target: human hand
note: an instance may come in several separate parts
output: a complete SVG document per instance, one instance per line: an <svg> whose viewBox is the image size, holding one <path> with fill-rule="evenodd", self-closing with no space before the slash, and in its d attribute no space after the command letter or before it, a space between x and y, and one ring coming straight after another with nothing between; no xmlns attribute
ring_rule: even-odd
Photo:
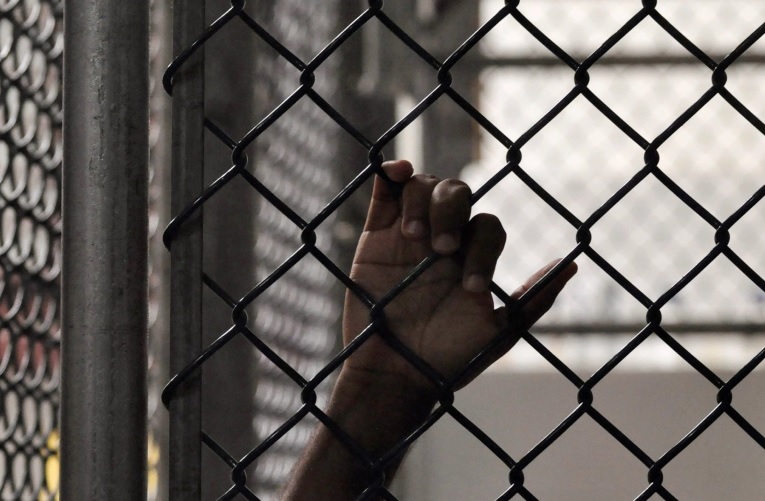
<svg viewBox="0 0 765 501"><path fill-rule="evenodd" d="M376 302L409 275L413 268L436 251L441 257L382 308L386 329L456 388L465 384L517 342L518 336L544 314L576 270L574 263L563 269L510 319L504 306L495 310L489 287L498 257L505 243L505 233L495 215L479 214L470 219L470 189L460 181L413 174L412 166L404 160L382 164L388 178L404 186L400 196L382 178L376 178L365 228L357 247L351 276ZM367 338L343 364L326 413L373 461L381 460L386 480L392 479L405 448L401 441L425 421L438 397L438 389L377 333ZM368 463L359 459L328 428L320 426L297 466L285 490L284 501L356 499L382 472L370 470ZM349 344L369 325L370 309L350 291L346 295L343 323L344 343ZM480 367L459 381L455 381L467 364L500 334L504 340ZM533 275L512 296L518 298L555 265L555 261Z"/></svg>
<svg viewBox="0 0 765 501"><path fill-rule="evenodd" d="M496 264L505 243L505 233L496 215L480 214L471 217L470 190L466 183L453 179L440 180L434 176L413 175L412 165L405 161L383 163L383 170L391 180L404 185L401 194L397 195L383 178L376 178L365 227L356 250L351 277L377 301L409 274L416 265L435 251L443 256L384 308L387 329L449 382L512 321L513 331L481 367L486 368L513 346L521 332L526 330L551 307L555 298L576 271L574 263L565 268L515 315L519 317L510 319L504 306L495 310L489 287ZM345 362L345 369L378 377L392 377L421 389L436 390L410 363L388 346L381 336L373 335ZM343 330L344 342L348 343L369 324L369 309L350 291L346 296ZM554 261L530 277L512 296L518 298L558 263ZM457 382L461 387L478 374L474 370L468 378Z"/></svg>

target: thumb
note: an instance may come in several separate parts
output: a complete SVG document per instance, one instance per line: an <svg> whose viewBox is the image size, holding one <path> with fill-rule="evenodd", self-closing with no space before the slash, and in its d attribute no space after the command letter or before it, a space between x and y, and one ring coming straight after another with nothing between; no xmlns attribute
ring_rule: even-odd
<svg viewBox="0 0 765 501"><path fill-rule="evenodd" d="M509 319L507 307L503 306L494 311L499 331L505 334L495 347L484 358L478 365L467 373L457 382L456 389L463 387L485 370L513 347L520 338L523 332L527 330L549 310L560 292L577 271L576 263L570 263L561 270L555 270L561 260L559 259L551 262L530 276L512 295L512 299L519 299L537 283L549 274L556 273L547 285L536 293L519 311L513 313L514 317Z"/></svg>
<svg viewBox="0 0 765 501"><path fill-rule="evenodd" d="M555 259L533 274L510 296L514 299L520 299L539 282L549 275L553 275L547 284L533 295L517 314L520 318L508 319L506 313L501 316L505 319L502 327L506 327L508 320L519 329L527 330L543 316L552 306L555 300L567 283L576 273L578 268L573 261L560 270L559 266L561 259Z"/></svg>

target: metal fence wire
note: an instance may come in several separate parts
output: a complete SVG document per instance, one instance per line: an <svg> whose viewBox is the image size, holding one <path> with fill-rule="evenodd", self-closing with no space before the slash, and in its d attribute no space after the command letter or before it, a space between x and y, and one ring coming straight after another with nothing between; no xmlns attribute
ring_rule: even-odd
<svg viewBox="0 0 765 501"><path fill-rule="evenodd" d="M253 329L275 352L280 353L300 374L316 374L329 359L336 344L340 306L332 295L335 282L331 274L317 260L303 259L283 276L256 302ZM314 214L343 187L336 166L337 137L329 117L307 103L297 103L291 109L289 119L274 122L271 132L257 140L253 151L259 179L299 214ZM275 3L271 16L261 22L273 36L282 39L297 25L303 27L289 38L295 52L310 54L320 52L324 41L332 38L338 1L332 0L320 3L287 0ZM263 441L290 418L301 397L299 389L288 375L266 360L257 363L255 396L254 435ZM255 248L256 272L254 277L257 282L264 280L289 257L300 244L298 228L285 229L283 225L290 224L275 205L263 202L257 209ZM269 454L259 460L254 474L255 491L261 498L276 495L288 476L295 459L310 437L315 422L304 420L297 424L269 449ZM275 103L287 100L294 90L283 83L290 81L295 68L275 52L257 57L256 75L266 102ZM315 83L315 90L327 99L337 95L339 68L337 61L327 61L323 79ZM331 224L316 228L317 242L332 261L338 256ZM326 401L328 390L326 386L317 389L318 402ZM332 224L333 214L325 222Z"/></svg>
<svg viewBox="0 0 765 501"><path fill-rule="evenodd" d="M28 499L54 499L58 489L59 344L60 340L59 283L61 264L61 237L60 180L62 157L62 102L61 81L63 38L63 2L55 0L0 1L0 459L0 498L5 500Z"/></svg>
<svg viewBox="0 0 765 501"><path fill-rule="evenodd" d="M596 423L645 466L647 481L643 491L634 493L635 499L678 499L664 483L664 470L724 414L761 448L765 448L765 436L733 405L735 389L765 358L764 348L726 381L682 345L662 324L662 308L715 260L727 260L760 290L765 291L765 279L730 246L732 228L765 197L765 186L752 186L751 198L742 201L727 218L718 219L663 171L661 159L662 145L713 99L724 101L761 134L765 134L765 123L726 87L727 72L765 33L763 23L724 58L716 61L669 22L657 1L636 2L635 14L590 55L579 61L524 17L523 1L506 1L493 16L443 60L430 53L389 16L382 0L370 0L367 8L328 43L306 57L290 50L292 30L269 30L266 21L246 14L244 0L237 0L212 24L195 34L179 49L163 80L169 94L189 75L184 72L204 45L229 24L240 23L278 54L278 64L294 68L294 76L279 75L278 88L287 90L282 99L241 137L232 137L208 117L204 125L231 153L231 167L176 214L163 237L171 251L201 214L203 206L236 180L248 183L270 213L279 215L279 223L300 232L301 242L280 262L269 263L270 270L238 300L214 283L214 277L204 277L204 283L229 306L233 324L192 359L172 362L180 368L164 390L163 399L173 413L184 412L172 404L185 395L206 362L235 338L247 339L269 369L301 395L299 410L284 417L242 457L234 458L210 435L191 429L231 470L231 485L218 499L258 499L256 481L245 474L285 436L312 417L323 423L355 454L365 455L324 412L316 390L370 337L380 334L386 306L439 258L434 254L416 266L405 280L376 301L350 279L325 250L321 236L324 226L361 186L381 171L382 151L438 100L449 100L506 149L506 163L497 166L492 178L473 191L474 204L506 178L515 177L576 231L570 251L551 273L516 302L495 283L490 291L510 308L521 307L570 262L586 256L644 308L646 321L632 339L587 379L582 378L528 331L520 336L569 382L579 404L561 422L523 456L513 457L454 406L453 382L443 378L397 340L395 331L384 337L395 350L417 368L441 390L440 402L420 428L382 457L361 457L376 480L360 497L397 499L383 484L385 467L442 417L450 416L506 465L507 487L496 499L536 499L533 485L524 484L524 470L585 415ZM717 390L716 402L710 402L710 412L677 443L658 456L651 456L600 412L592 391L634 350L650 337L660 339ZM644 152L644 164L637 166L631 178L586 218L580 219L538 183L523 167L523 147L571 104L582 100L588 102ZM599 221L648 178L659 182L714 231L703 259L689 264L687 274L653 299L622 274L591 245ZM645 138L590 88L590 72L614 46L641 23L654 23L709 70L710 86L658 136ZM509 18L535 38L548 53L570 69L571 89L527 130L511 139L453 87L453 71L490 31ZM425 98L377 138L367 137L353 121L339 112L322 91L321 72L343 45L364 26L373 24L393 35L432 70L432 88ZM321 368L296 367L288 350L278 347L248 319L246 312L279 287L284 277L307 261L318 274L330 275L365 303L372 313L370 324L347 348L339 351ZM330 202L320 206L310 201L279 196L278 181L260 168L258 155L248 158L244 150L259 143L268 131L278 129L283 116L307 102L342 129L342 133L366 150L369 160L344 187L338 188ZM298 327L284 327L298 343L313 343ZM320 184L334 174L313 173L300 183ZM462 371L472 371L500 340L496 340ZM314 304L294 302L305 310L292 313L310 318ZM183 452L170 449L171 463L184 458L172 457ZM291 136L283 135L285 150L291 148ZM191 270L201 282L203 269ZM273 237L265 234L260 245L266 245ZM309 145L309 156L320 145ZM310 130L313 117L305 117Z"/></svg>

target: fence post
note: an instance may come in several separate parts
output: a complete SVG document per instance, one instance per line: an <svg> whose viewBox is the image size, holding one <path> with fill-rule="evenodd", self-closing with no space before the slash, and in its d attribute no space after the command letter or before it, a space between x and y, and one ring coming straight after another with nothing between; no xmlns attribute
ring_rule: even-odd
<svg viewBox="0 0 765 501"><path fill-rule="evenodd" d="M148 157L148 52L149 0L103 0L99 1L67 0L65 6L65 60L63 242L62 312L63 316L61 494L64 500L107 499L146 499L147 364L147 179Z"/></svg>
<svg viewBox="0 0 765 501"><path fill-rule="evenodd" d="M172 181L171 214L178 215L201 194L204 187L204 50L196 50L174 75L172 95ZM177 374L199 355L202 345L202 208L185 221L171 242L170 274L170 373ZM201 369L193 372L173 394L169 403L170 419L169 442L169 498L173 500L201 500ZM191 45L205 30L205 0L173 2L173 56L177 56Z"/></svg>
<svg viewBox="0 0 765 501"><path fill-rule="evenodd" d="M202 386L202 429L234 458L241 458L257 444L254 424L257 352L249 341L240 335L204 364ZM255 252L256 217L258 196L251 186L240 179L235 179L204 204L203 266L205 273L234 298L242 298L257 282ZM256 60L263 55L256 48L256 36L240 20L235 20L205 43L204 50L209 57L205 59L205 116L237 141L262 118L256 114ZM216 499L231 486L231 467L204 445L202 451L202 499ZM206 286L203 290L202 322L203 330L202 341L206 347L232 325L231 310ZM204 166L206 187L233 165L230 150L222 148L220 140L209 133L205 137ZM232 6L230 0L206 0L206 16L208 25ZM247 150L249 172L255 173L257 151L252 147ZM271 7L262 2L254 2L249 5L251 14L257 9L264 11ZM250 314L249 324L252 329L254 315ZM235 391L239 398L231 399L231 391Z"/></svg>

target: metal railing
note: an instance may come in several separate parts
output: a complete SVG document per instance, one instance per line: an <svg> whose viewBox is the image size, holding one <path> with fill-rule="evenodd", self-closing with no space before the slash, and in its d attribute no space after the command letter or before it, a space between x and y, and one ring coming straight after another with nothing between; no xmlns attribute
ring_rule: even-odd
<svg viewBox="0 0 765 501"><path fill-rule="evenodd" d="M453 52L443 59L433 56L388 15L383 1L373 1L319 50L300 56L289 49L289 36L266 29L267 21L248 14L244 1L237 0L210 25L204 24L204 2L188 3L175 11L175 58L164 77L165 88L174 98L173 219L164 236L172 256L172 369L175 374L162 395L171 412L171 495L178 499L199 499L201 445L216 454L231 474L230 487L216 494L219 499L257 499L255 481L247 474L261 457L306 419L319 419L355 452L359 451L323 411L316 391L362 343L379 331L388 304L439 258L434 254L415 267L406 279L375 302L322 249L320 236L329 219L380 170L384 152L401 132L439 100L448 100L462 110L468 117L506 149L506 163L497 166L492 178L473 191L473 204L510 176L518 179L576 232L569 252L554 270L516 302L495 283L490 290L511 309L521 307L570 262L585 255L645 309L645 320L632 339L588 379L584 380L529 332L521 333L521 337L568 380L579 405L524 456L513 457L453 405L454 380L445 380L392 335L385 337L391 346L437 386L443 398L422 427L382 457L365 457L374 478L379 478L387 464L443 416L450 415L507 466L508 485L498 499L536 499L532 487L524 484L524 469L582 418L587 415L646 467L647 485L634 499L677 499L664 482L664 469L724 414L758 445L765 448L765 435L732 405L735 389L765 358L763 349L726 381L685 348L662 323L662 308L715 260L727 260L761 290L765 291L765 279L729 246L732 228L765 197L765 186L752 186L751 197L724 219L717 218L666 174L661 165L662 145L714 98L722 99L760 133L765 134L765 123L726 87L727 72L765 33L763 23L729 54L717 61L687 38L662 15L659 1L643 1L631 18L584 60L574 58L523 15L523 2L509 1ZM651 456L599 411L592 391L635 349L651 336L661 340L718 391L710 411L687 435L659 456ZM633 176L586 218L579 218L544 188L523 168L523 147L576 100L586 100L644 152L644 163L636 167ZM689 264L685 275L653 300L590 246L599 221L648 178L661 184L715 232L703 258ZM571 72L571 87L567 94L518 137L510 138L453 87L453 73L479 42L504 19L513 19ZM591 72L619 41L642 23L654 23L708 69L710 85L656 137L645 138L589 88ZM257 329L248 315L286 276L306 261L317 263L375 312L368 328L347 348L339 351L323 366L314 370L294 366L287 355ZM377 138L368 137L320 91L324 69L343 45L365 26L372 24L391 33L432 70L432 87L424 99ZM245 455L235 458L211 435L201 430L200 372L227 344L245 339L264 361L298 392L303 400L298 410L283 419L269 435L251 443ZM368 164L359 166L356 176L321 207L298 207L300 200L288 200L258 169L260 158L248 154L293 110L308 101L368 153ZM237 182L249 185L254 196L280 217L282 224L301 236L293 251L241 296L235 297L204 272L202 261L202 220L204 206L225 193L227 185ZM233 25L245 28L277 54L281 64L292 66L294 77L282 76L279 85L291 89L241 136L232 136L203 112L203 47ZM232 322L209 343L202 345L201 309L203 287L215 293L228 308ZM230 167L210 184L203 183L204 128L230 151ZM396 499L382 484L371 484L362 496ZM468 373L500 342L498 338L461 372ZM250 89L234 89L230 99L237 100L237 94ZM299 328L289 334L300 337Z"/></svg>

